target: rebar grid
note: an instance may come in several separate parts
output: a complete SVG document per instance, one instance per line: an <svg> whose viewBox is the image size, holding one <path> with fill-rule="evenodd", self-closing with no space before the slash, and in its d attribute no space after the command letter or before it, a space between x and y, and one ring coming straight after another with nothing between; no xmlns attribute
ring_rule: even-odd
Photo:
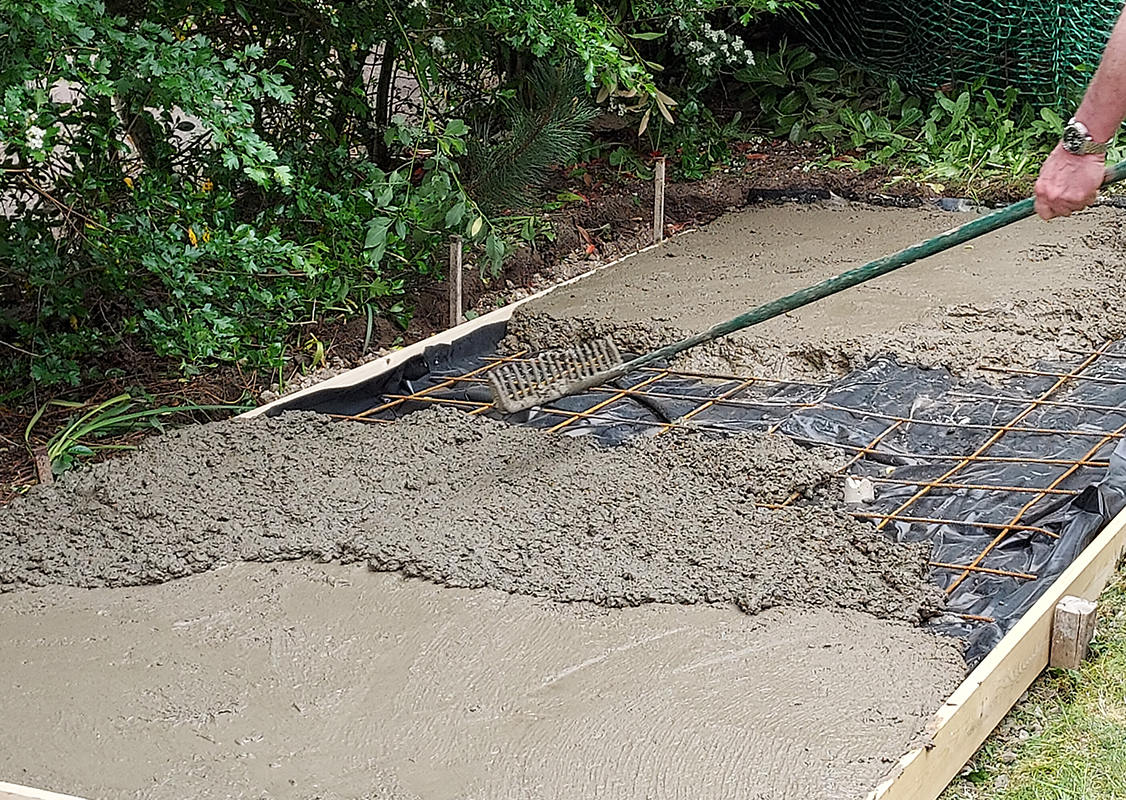
<svg viewBox="0 0 1126 800"><path fill-rule="evenodd" d="M1016 530L1014 526L1000 532L967 567L966 571L956 579L946 590L948 595L956 589L965 579L973 568L977 567L1011 530ZM1113 434L1109 434L1102 440L1088 451L1084 458L1088 458L1115 438L1119 437L1126 428L1126 423L1117 429ZM1076 471L1080 467L1078 462L1053 480L1045 490L1055 489L1064 480ZM1026 503L1013 518L1014 523L1018 522L1031 507L1045 497L1046 491Z"/></svg>
<svg viewBox="0 0 1126 800"><path fill-rule="evenodd" d="M613 392L611 396L595 405L583 413L572 413L565 419L556 425L548 429L548 433L555 433L581 419L586 419L597 414L598 412L616 402L632 395L639 394L638 390L669 376L669 372L662 369L640 383L628 390L622 389Z"/></svg>
<svg viewBox="0 0 1126 800"><path fill-rule="evenodd" d="M979 366L978 369L989 372L994 372L1000 374L1015 375L1035 377L1046 377L1057 378L1064 377L1065 374L1052 371L986 366ZM1084 376L1084 381L1112 385L1126 385L1126 379L1112 378L1097 376ZM1105 353L1104 357L1116 357L1111 353Z"/></svg>
<svg viewBox="0 0 1126 800"><path fill-rule="evenodd" d="M895 523L974 527L998 533L968 564L931 560L930 568L958 573L945 590L948 596L972 574L984 574L1023 580L1037 580L1035 574L984 567L983 561L1010 533L1021 532L1058 538L1050 529L1021 522L1030 510L1047 497L1071 497L1078 493L1060 485L1082 468L1105 468L1109 462L1094 457L1110 443L1126 434L1126 423L1112 431L1036 427L1022 424L1041 407L1063 407L1091 413L1120 412L1118 407L1057 399L1061 390L1079 380L1112 384L1126 381L1083 374L1102 357L1126 358L1126 354L1108 352L1109 345L1082 354L1082 361L1068 372L990 368L994 372L1052 379L1052 385L1035 398L1023 399L1008 396L956 392L947 397L1019 406L1008 421L998 424L964 423L899 416L823 402L828 390L827 384L653 368L640 369L641 381L629 387L601 386L589 391L600 396L595 404L579 411L540 406L536 413L559 419L545 429L555 433L582 421L634 425L658 436L675 428L731 434L731 427L698 418L711 408L764 413L822 408L848 413L859 419L887 423L866 445L831 444L851 455L836 473L841 478L870 456L892 457L905 464L953 464L932 479L914 481L879 475L868 476L874 483L918 489L889 513L852 511L853 517L875 521L878 530ZM457 376L442 377L438 383L410 394L385 394L382 403L362 413L341 418L365 422L385 422L409 403L453 406L476 416L494 410L490 401L438 396L438 392L457 388L475 390L478 396L484 396L485 373L499 365L523 360L524 352L509 356L488 358L486 365ZM961 520L909 512L923 499L937 492L962 492L975 491L1032 496L1010 518L1001 521ZM889 437L914 425L982 431L989 436L969 454L956 455L879 450ZM1094 438L1098 441L1079 459L990 454L1009 434ZM1062 468L1043 486L996 485L958 477L959 473L980 464L1021 464ZM614 414L614 407L628 401L685 403L692 406L673 420L650 421ZM711 396L688 394L660 384L663 380L723 380L722 392ZM801 389L814 394L815 399L795 400L747 396L750 391L782 387ZM767 509L782 509L801 501L802 493L795 492L780 504L755 504ZM786 418L759 421L764 432L776 433ZM961 614L962 619L992 623L992 618Z"/></svg>
<svg viewBox="0 0 1126 800"><path fill-rule="evenodd" d="M1036 493L1072 496L1079 494L1077 490L1057 489L1045 489L1025 486L995 485L976 483L939 482L932 484L933 488L1004 493ZM874 476L868 476L873 483L881 483L896 486L918 486L920 482Z"/></svg>
<svg viewBox="0 0 1126 800"><path fill-rule="evenodd" d="M901 513L931 491L934 483L946 481L962 468L967 467L971 459L981 457L985 451L997 443L1005 434L1012 431L1015 425L1035 411L1037 407L1053 394L1075 378L1085 369L1098 359L1100 352L1095 352L1088 356L1072 372L1057 379L1054 384L1037 398L1031 401L1011 420L1002 426L969 456L935 480L921 486L920 490L893 512L893 516ZM885 519L877 525L877 529L885 528L889 520Z"/></svg>
<svg viewBox="0 0 1126 800"><path fill-rule="evenodd" d="M753 386L785 385L824 389L824 384L790 382L756 377L740 378L709 373L683 372L664 369L643 368L638 372L650 372L650 377L629 388L597 386L587 390L592 394L608 394L607 399L584 411L570 411L541 407L539 412L569 417L552 430L561 429L572 423L592 418L595 413L619 400L640 398L700 403L697 407L672 422L654 423L658 434L683 425L688 420L711 407L753 410L772 409L798 410L804 408L822 408L844 412L863 418L890 421L913 425L950 428L953 424L964 430L1000 431L1002 426L896 416L880 412L842 406L820 400L803 403L735 399L736 395ZM491 364L460 376L448 378L440 383L411 395L387 394L385 403L348 419L359 420L394 408L408 401L434 402L452 404L451 399L431 397L433 392L459 384L487 384L486 380L477 376L500 364L525 360L515 355L496 360ZM703 378L737 382L735 386L719 395L710 397L656 390L640 391L665 378ZM997 403L1031 403L1037 406L1056 406L1095 412L1123 411L1120 407L1059 401L1032 400L992 395L952 393L952 397L990 401ZM1019 426L1014 424L1012 429L1021 433L1078 437L1103 437L1103 431ZM486 402L465 400L457 403L467 407L481 407L482 413L492 406ZM691 427L727 432L726 428L697 423ZM934 459L940 456L903 453L906 458ZM635 422L637 421L610 417L610 421ZM1038 463L1056 463L1036 458L1028 460ZM1071 375L1059 375L1065 379L1072 379ZM1035 373L1054 376L1057 373ZM1084 380L1098 380L1084 376ZM950 459L962 459L951 455Z"/></svg>
<svg viewBox="0 0 1126 800"><path fill-rule="evenodd" d="M1013 432L1021 421L1033 413L1042 405L1060 403L1050 399L1054 394L1082 376L1083 372L1096 362L1110 347L1108 343L1087 356L1068 373L1059 374L1052 385L1038 397L1030 400L1011 420L1000 428L975 450L971 457L980 457L990 448L997 444L1005 434ZM1048 495L1043 490L1022 506L1007 525L1001 527L996 536L990 541L946 588L946 593L949 597L981 564L988 555L1014 530L1028 529L1019 524L1024 515L1037 503ZM905 502L877 524L877 530L882 529L894 520L902 518L906 510L936 488L935 484L946 482L970 462L964 460L938 478L926 483ZM1055 477L1045 489L1052 490L1089 460L1110 441L1126 429L1124 425L1112 434L1107 434L1078 461L1068 466L1066 470ZM975 526L992 530L992 524L988 525L974 521ZM1090 404L1067 404L1072 407Z"/></svg>
<svg viewBox="0 0 1126 800"><path fill-rule="evenodd" d="M356 421L364 421L376 414L385 412L400 406L407 401L414 400L433 401L432 393L445 388L450 388L462 381L472 380L478 375L485 373L502 364L520 360L527 351L522 351L511 356L488 359L485 365L461 376L451 377L445 380L411 395L389 395L389 401L358 414L349 416L340 415L340 418Z"/></svg>

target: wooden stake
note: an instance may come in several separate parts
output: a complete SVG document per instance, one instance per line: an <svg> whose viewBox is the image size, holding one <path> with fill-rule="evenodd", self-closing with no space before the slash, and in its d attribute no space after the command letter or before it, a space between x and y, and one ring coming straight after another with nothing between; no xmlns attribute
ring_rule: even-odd
<svg viewBox="0 0 1126 800"><path fill-rule="evenodd" d="M449 310L450 328L460 324L462 315L462 238L459 234L450 237L449 262Z"/></svg>
<svg viewBox="0 0 1126 800"><path fill-rule="evenodd" d="M664 237L664 210L666 163L665 157L660 157L656 163L654 185L654 221L653 240L656 245L662 242Z"/></svg>
<svg viewBox="0 0 1126 800"><path fill-rule="evenodd" d="M37 471L38 480L41 485L49 485L53 484L53 472L51 462L46 447L41 446L34 448L34 459Z"/></svg>
<svg viewBox="0 0 1126 800"><path fill-rule="evenodd" d="M491 325L508 321L519 307L591 277L597 273L654 249L658 246L650 244L638 251L597 266L575 277L477 317L458 330L448 328L426 339L407 346L329 379L245 412L237 418L244 419L276 414L279 410L291 407L295 403L343 387L356 387L373 377L384 375L415 357L424 354L428 348L438 344L450 344L476 331Z"/></svg>
<svg viewBox="0 0 1126 800"><path fill-rule="evenodd" d="M1048 664L1053 667L1075 670L1079 668L1087 653L1089 644L1094 635L1097 606L1095 602L1072 596L1064 596L1055 607Z"/></svg>

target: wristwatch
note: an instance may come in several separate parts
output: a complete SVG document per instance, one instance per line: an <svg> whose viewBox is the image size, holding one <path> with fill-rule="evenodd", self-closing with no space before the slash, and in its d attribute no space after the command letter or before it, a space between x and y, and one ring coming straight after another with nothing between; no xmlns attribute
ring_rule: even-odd
<svg viewBox="0 0 1126 800"><path fill-rule="evenodd" d="M1062 142L1063 149L1074 155L1105 154L1108 148L1108 143L1100 143L1093 140L1086 126L1073 116L1064 128Z"/></svg>

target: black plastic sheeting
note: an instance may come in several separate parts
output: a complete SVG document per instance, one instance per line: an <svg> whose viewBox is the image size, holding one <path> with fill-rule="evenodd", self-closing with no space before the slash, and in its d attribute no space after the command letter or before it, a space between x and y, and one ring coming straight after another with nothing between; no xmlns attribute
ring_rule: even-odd
<svg viewBox="0 0 1126 800"><path fill-rule="evenodd" d="M997 435L996 431L1032 406L1032 410L984 451L984 458L963 465L946 481L969 485L1044 488L1063 475L1056 489L1078 491L1078 495L970 488L932 488L908 507L901 516L959 521L956 525L896 520L884 529L901 541L932 543L932 562L969 565L1001 531L995 526L1010 523L1027 504L1018 524L1054 532L1058 540L1040 531L1011 530L978 566L993 570L1036 575L1037 581L972 571L948 597L948 613L928 625L967 641L966 661L971 668L980 661L1119 510L1126 506L1126 445L1115 452L1118 431L1126 429L1126 348L1118 343L1042 404L1031 403L1057 383L1054 376L1016 376L998 386L962 383L943 370L926 370L883 357L830 385L767 383L754 385L691 416L690 424L704 434L719 436L778 427L777 431L802 442L838 446L853 454L879 440L848 472L874 479L877 499L858 510L890 515L928 483L937 480ZM295 409L350 415L372 410L390 396L411 395L486 366L504 332L504 323L484 327L450 345L436 345L392 371L355 387L323 391L276 407L272 413ZM670 422L737 387L738 383L670 376L645 386L644 397L620 400L562 429L568 435L590 435L611 446ZM432 398L489 402L487 384L459 382L429 392ZM551 404L558 411L586 412L611 396L598 390ZM534 409L509 421L549 429L567 417ZM425 401L406 401L378 416L399 416L430 404ZM936 567L931 578L945 589L962 573ZM624 377L616 386L628 389L653 375L644 373ZM1070 372L1075 365L1048 364L1038 371ZM1110 468L1072 464L1083 460L1110 462ZM909 418L889 432L890 417ZM962 615L993 618L994 622L967 621Z"/></svg>

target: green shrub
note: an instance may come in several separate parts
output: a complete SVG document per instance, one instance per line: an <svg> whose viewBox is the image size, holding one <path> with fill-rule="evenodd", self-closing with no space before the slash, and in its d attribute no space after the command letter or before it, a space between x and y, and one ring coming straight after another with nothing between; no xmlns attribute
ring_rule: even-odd
<svg viewBox="0 0 1126 800"><path fill-rule="evenodd" d="M419 282L438 276L449 235L461 234L484 272L495 271L506 251L505 225L488 216L535 199L530 189L552 164L574 157L593 109L588 92L616 108L631 108L643 128L653 116L668 123L678 104L668 92L693 95L723 72L699 59L686 37L705 35L719 51L736 40L720 30L736 17L716 0L648 0L607 10L587 0L454 0L443 4L420 0L285 0L275 3L216 0L0 0L0 129L6 178L0 247L0 341L5 342L5 383L77 384L91 357L127 337L188 368L225 360L268 369L281 365L300 325L335 314L383 314L402 323ZM733 13L744 17L805 1L744 0ZM680 71L662 72L661 58Z"/></svg>
<svg viewBox="0 0 1126 800"><path fill-rule="evenodd" d="M892 165L925 180L954 181L966 191L980 190L992 181L1015 181L1032 174L1062 133L1063 123L1052 107L1038 108L1020 98L1014 88L998 94L985 87L983 78L971 84L920 96L906 93L896 81L875 77L852 66L825 62L803 46L788 46L784 41L774 51L756 54L755 63L740 70L735 77L746 86L746 103L754 108L750 123L764 134L796 143L815 142L826 145L828 164L864 169L876 164Z"/></svg>

